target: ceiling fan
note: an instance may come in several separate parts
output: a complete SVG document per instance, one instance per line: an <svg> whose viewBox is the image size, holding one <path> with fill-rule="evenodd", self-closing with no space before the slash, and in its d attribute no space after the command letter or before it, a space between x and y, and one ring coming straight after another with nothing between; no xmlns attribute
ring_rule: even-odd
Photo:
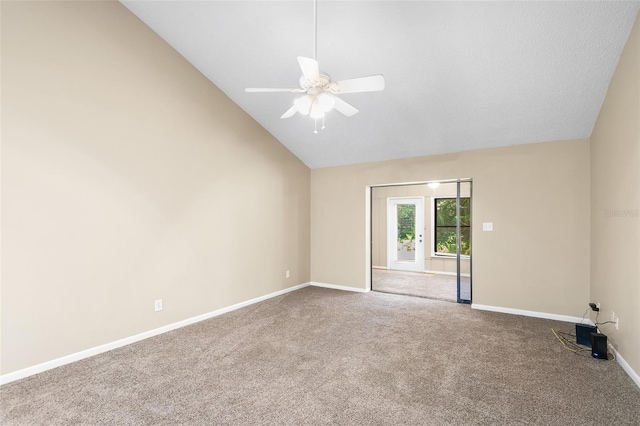
<svg viewBox="0 0 640 426"><path fill-rule="evenodd" d="M315 119L322 118L324 127L324 121L325 113L333 109L348 117L355 115L359 110L335 95L346 93L355 93L375 91L380 91L384 89L385 83L383 75L375 75L334 82L327 74L320 71L317 56L317 0L314 0L314 58L300 56L296 57L302 72L299 82L300 88L246 88L245 92L260 93L286 92L295 93L305 93L294 101L294 105L281 116L282 119L291 117L298 113L309 116ZM318 133L316 128L313 133Z"/></svg>

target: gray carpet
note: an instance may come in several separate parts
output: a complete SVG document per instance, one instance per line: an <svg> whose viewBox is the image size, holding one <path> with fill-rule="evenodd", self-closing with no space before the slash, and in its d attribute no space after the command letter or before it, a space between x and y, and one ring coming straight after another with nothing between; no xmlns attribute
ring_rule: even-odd
<svg viewBox="0 0 640 426"><path fill-rule="evenodd" d="M616 362L597 360L563 350L550 331L551 326L570 331L572 324L473 310L468 306L425 299L373 292L362 294L310 287L134 344L0 387L0 424L5 425L215 425L277 425L331 424L358 425L532 425L638 425L640 414L640 390Z"/></svg>
<svg viewBox="0 0 640 426"><path fill-rule="evenodd" d="M372 289L375 291L397 294L414 296L440 300L457 302L457 277L448 275L375 269L372 269ZM469 288L469 277L460 277L463 281L463 288ZM468 290L462 297L469 298Z"/></svg>

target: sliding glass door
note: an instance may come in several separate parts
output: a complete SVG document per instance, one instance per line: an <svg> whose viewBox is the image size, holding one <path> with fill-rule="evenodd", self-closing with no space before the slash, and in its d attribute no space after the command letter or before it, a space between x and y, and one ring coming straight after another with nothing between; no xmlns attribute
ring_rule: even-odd
<svg viewBox="0 0 640 426"><path fill-rule="evenodd" d="M371 290L463 303L471 303L471 237L472 220L471 179L453 179L405 185L393 184L371 188Z"/></svg>
<svg viewBox="0 0 640 426"><path fill-rule="evenodd" d="M472 184L470 180L458 180L457 185L456 208L456 230L455 239L457 270L457 299L458 303L471 303L471 279L472 245L471 237L472 215Z"/></svg>

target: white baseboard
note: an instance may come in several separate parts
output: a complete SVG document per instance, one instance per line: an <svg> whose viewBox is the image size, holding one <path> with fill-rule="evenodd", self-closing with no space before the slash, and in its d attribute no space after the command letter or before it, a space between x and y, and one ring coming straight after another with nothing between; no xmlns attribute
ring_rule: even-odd
<svg viewBox="0 0 640 426"><path fill-rule="evenodd" d="M275 292L210 312L190 318L142 333L65 356L0 376L0 385L2 385L24 378L61 366L93 356L164 333L211 318L253 304L309 286L311 283L304 283L299 285Z"/></svg>
<svg viewBox="0 0 640 426"><path fill-rule="evenodd" d="M548 319L566 322L578 323L583 322L583 318L579 317L563 315L541 312L524 310L494 306L472 303L471 307L474 309L504 313L532 317Z"/></svg>
<svg viewBox="0 0 640 426"><path fill-rule="evenodd" d="M596 325L589 319L585 319L578 317L540 312L515 309L510 308L498 307L486 305L472 304L472 308L474 309L497 312L532 317L556 320L565 322L580 323L586 323L590 325ZM626 372L639 388L640 386L640 377L618 352L613 346L609 344L610 349L614 352L616 359L625 372Z"/></svg>
<svg viewBox="0 0 640 426"><path fill-rule="evenodd" d="M330 284L315 282L311 282L310 285L313 286L332 289L347 291L355 292L366 293L370 291L369 289L345 286Z"/></svg>
<svg viewBox="0 0 640 426"><path fill-rule="evenodd" d="M616 360L623 369L637 385L640 389L640 377L626 361L613 346L609 344L610 349L615 353Z"/></svg>
<svg viewBox="0 0 640 426"><path fill-rule="evenodd" d="M385 266L372 266L372 269L379 269L386 270L389 268Z"/></svg>
<svg viewBox="0 0 640 426"><path fill-rule="evenodd" d="M2 385L34 375L42 372L96 355L161 334L217 316L281 295L310 286L364 293L370 291L365 289L315 282L308 282L243 302L174 323L142 333L65 356L0 376L0 385ZM475 304L471 304L473 309L490 311L571 322L581 322L582 318L562 315ZM616 350L611 346L616 356L616 360L638 386L640 388L640 377Z"/></svg>

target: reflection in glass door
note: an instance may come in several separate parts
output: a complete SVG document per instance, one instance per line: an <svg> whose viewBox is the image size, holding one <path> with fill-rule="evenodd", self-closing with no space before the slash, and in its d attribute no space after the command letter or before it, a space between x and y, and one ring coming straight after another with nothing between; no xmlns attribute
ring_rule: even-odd
<svg viewBox="0 0 640 426"><path fill-rule="evenodd" d="M390 184L371 188L371 241L371 289L375 291L421 297L453 302L470 303L472 299L471 254L472 204L472 179L454 179L411 184Z"/></svg>
<svg viewBox="0 0 640 426"><path fill-rule="evenodd" d="M424 272L424 199L420 197L405 197L401 198L387 198L387 240L388 246L387 253L388 257L387 261L388 269L420 272Z"/></svg>
<svg viewBox="0 0 640 426"><path fill-rule="evenodd" d="M457 278L457 299L458 303L471 303L471 260L472 256L471 249L472 202L472 185L471 181L464 181L458 180L457 185L456 208L456 234L455 238L456 244ZM468 271L468 273L463 273L463 269Z"/></svg>

